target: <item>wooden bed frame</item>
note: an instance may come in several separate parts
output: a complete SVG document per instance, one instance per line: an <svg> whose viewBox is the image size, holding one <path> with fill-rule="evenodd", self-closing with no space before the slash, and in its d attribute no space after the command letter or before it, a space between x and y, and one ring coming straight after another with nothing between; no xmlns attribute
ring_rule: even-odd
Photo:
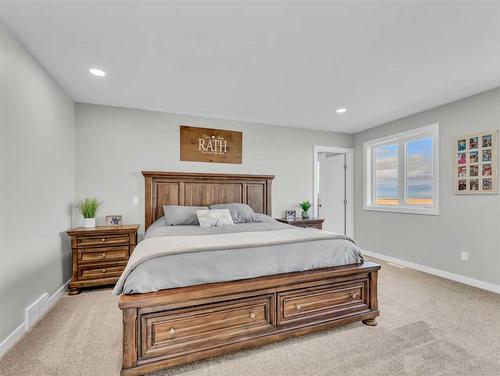
<svg viewBox="0 0 500 376"><path fill-rule="evenodd" d="M369 261L361 265L350 265L259 277L250 279L169 289L156 292L121 296L118 304L123 314L123 361L121 375L141 375L157 370L216 356L358 321L370 326L376 325L375 318L379 315L377 297L377 277L380 266ZM242 202L251 206L256 212L271 215L271 187L273 176L257 175L149 172L143 172L145 179L145 224L146 228L162 215L164 204L187 205L207 205L218 203Z"/></svg>

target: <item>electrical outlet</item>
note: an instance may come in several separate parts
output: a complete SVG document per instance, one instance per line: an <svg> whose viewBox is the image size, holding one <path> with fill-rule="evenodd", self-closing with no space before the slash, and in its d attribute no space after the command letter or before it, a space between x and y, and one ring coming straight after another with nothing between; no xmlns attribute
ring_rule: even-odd
<svg viewBox="0 0 500 376"><path fill-rule="evenodd" d="M466 251L461 251L461 260L464 261L469 261L469 253Z"/></svg>
<svg viewBox="0 0 500 376"><path fill-rule="evenodd" d="M133 206L138 206L139 204L139 197L135 196L134 198L133 196L132 202Z"/></svg>

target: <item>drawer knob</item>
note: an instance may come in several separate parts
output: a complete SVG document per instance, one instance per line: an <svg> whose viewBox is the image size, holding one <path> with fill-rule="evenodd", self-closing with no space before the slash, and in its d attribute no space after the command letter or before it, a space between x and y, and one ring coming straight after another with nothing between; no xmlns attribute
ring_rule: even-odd
<svg viewBox="0 0 500 376"><path fill-rule="evenodd" d="M249 315L249 316L251 319L255 319L256 318L256 314L253 312L252 311Z"/></svg>
<svg viewBox="0 0 500 376"><path fill-rule="evenodd" d="M176 331L175 328L171 328L169 332L171 335L174 335Z"/></svg>
<svg viewBox="0 0 500 376"><path fill-rule="evenodd" d="M102 253L102 257L105 258L106 257L106 253Z"/></svg>
<svg viewBox="0 0 500 376"><path fill-rule="evenodd" d="M106 241L106 238L102 238L101 241L104 242Z"/></svg>
<svg viewBox="0 0 500 376"><path fill-rule="evenodd" d="M357 294L356 293L352 293L351 292L350 297L354 299L357 298Z"/></svg>
<svg viewBox="0 0 500 376"><path fill-rule="evenodd" d="M102 271L104 274L107 270L108 269L102 269Z"/></svg>
<svg viewBox="0 0 500 376"><path fill-rule="evenodd" d="M297 304L296 307L297 310L301 310L303 306L301 304Z"/></svg>

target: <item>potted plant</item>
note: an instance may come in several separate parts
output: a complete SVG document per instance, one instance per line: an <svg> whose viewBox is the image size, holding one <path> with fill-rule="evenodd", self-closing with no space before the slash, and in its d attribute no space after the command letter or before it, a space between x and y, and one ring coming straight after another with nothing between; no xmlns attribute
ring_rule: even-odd
<svg viewBox="0 0 500 376"><path fill-rule="evenodd" d="M308 219L309 217L309 210L311 206L311 203L307 200L300 203L299 202L299 206L302 210L302 218L304 219Z"/></svg>
<svg viewBox="0 0 500 376"><path fill-rule="evenodd" d="M102 206L103 202L98 200L95 198L85 198L87 199L77 201L74 205L80 212L84 218L84 222L83 227L87 228L91 228L95 227L95 218L97 213Z"/></svg>

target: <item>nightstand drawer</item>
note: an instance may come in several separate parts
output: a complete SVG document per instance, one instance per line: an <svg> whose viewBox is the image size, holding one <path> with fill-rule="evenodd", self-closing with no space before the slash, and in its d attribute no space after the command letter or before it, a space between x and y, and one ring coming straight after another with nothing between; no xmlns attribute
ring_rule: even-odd
<svg viewBox="0 0 500 376"><path fill-rule="evenodd" d="M117 247L112 247L90 248L82 248L78 249L78 261L83 264L90 263L102 262L113 261L127 261L129 257L129 246L119 246Z"/></svg>
<svg viewBox="0 0 500 376"><path fill-rule="evenodd" d="M96 279L114 277L118 278L122 273L126 265L118 265L114 264L110 266L102 265L104 266L87 266L79 267L78 272L78 276L79 280Z"/></svg>
<svg viewBox="0 0 500 376"><path fill-rule="evenodd" d="M304 228L312 227L310 225L302 224L294 224L294 226Z"/></svg>
<svg viewBox="0 0 500 376"><path fill-rule="evenodd" d="M93 246L102 245L125 244L129 244L130 239L128 234L119 234L117 235L112 235L90 236L79 236L77 239L77 247Z"/></svg>
<svg viewBox="0 0 500 376"><path fill-rule="evenodd" d="M311 228L322 229L322 228L321 224L307 224L303 226L299 226L302 227L307 228Z"/></svg>

